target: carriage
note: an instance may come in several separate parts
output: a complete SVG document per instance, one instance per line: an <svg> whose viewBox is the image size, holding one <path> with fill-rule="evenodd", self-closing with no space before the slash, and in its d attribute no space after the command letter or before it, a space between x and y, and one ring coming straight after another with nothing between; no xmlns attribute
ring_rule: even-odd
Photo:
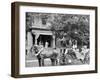
<svg viewBox="0 0 100 80"><path fill-rule="evenodd" d="M49 49L45 48L44 48L39 49L41 48L37 45L34 45L33 50L35 54L35 56L36 56L38 60L39 66L44 66L44 61L47 57L48 58L51 60L51 64L52 66L63 65L67 65L71 64L69 65L78 64L89 64L89 59L90 61L89 56L90 58L89 53L89 49L86 48L86 46L84 46L81 48L81 52L80 49L76 48L77 49L71 48L47 48Z"/></svg>

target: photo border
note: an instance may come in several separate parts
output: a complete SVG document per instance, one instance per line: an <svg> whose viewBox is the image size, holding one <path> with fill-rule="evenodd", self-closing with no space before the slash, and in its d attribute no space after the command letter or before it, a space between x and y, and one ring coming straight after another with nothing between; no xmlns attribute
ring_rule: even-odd
<svg viewBox="0 0 100 80"><path fill-rule="evenodd" d="M27 77L33 77L48 76L52 76L61 75L65 75L80 74L93 73L97 73L98 69L97 71L97 62L98 64L97 58L98 60L97 53L98 50L97 43L98 45L97 40L98 40L97 35L98 37L97 30L97 23L98 25L97 18L97 13L98 11L96 6L87 6L73 5L69 5L55 4L37 3L21 2L13 2L11 5L11 11L12 9L11 13L11 17L12 15L11 20L11 27L12 25L11 30L11 76L14 77L18 78ZM66 8L79 9L94 10L95 12L95 70L83 71L67 72L60 72L50 73L34 74L25 74L21 75L19 74L20 70L20 69L19 65L20 67L19 61L20 63L19 49L20 51L19 46L20 45L19 42L20 38L19 37L20 33L20 29L19 25L20 23L19 16L20 16L19 12L20 6L34 6L45 7L49 7L62 8Z"/></svg>

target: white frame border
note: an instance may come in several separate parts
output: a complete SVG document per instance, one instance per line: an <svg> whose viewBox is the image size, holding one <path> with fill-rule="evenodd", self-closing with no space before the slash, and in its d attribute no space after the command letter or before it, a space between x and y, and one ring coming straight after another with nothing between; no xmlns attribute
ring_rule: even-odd
<svg viewBox="0 0 100 80"><path fill-rule="evenodd" d="M19 25L20 29L19 28L20 32L20 39L19 43L20 41L19 45L20 43L19 50L20 48L19 53L19 61L20 59L19 64L20 66L19 67L20 71L19 69L19 74L33 74L48 73L63 72L71 72L80 71L84 71L95 70L95 10L80 9L66 8L67 9L63 8L59 8L49 7L45 7L29 6L20 6L19 8L20 12L19 10L20 14L19 12L20 16L19 17L20 25L19 23L20 27ZM90 57L90 65L79 65L63 66L47 67L40 67L42 68L38 67L26 68L25 65L25 57L22 56L25 56L25 26L26 28L25 23L25 12L36 12L51 13L56 13L71 14L83 14L90 15L90 54L91 52Z"/></svg>

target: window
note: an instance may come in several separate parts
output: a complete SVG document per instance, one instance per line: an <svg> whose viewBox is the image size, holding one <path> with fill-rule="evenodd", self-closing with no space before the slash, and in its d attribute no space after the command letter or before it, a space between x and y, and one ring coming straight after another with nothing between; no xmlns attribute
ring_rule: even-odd
<svg viewBox="0 0 100 80"><path fill-rule="evenodd" d="M42 18L42 24L45 25L46 25L46 21L47 19L46 18Z"/></svg>

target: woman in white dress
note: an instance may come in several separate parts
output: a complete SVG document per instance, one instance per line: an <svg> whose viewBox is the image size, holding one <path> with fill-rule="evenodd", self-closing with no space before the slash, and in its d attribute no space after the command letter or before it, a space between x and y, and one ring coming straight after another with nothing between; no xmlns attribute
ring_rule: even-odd
<svg viewBox="0 0 100 80"><path fill-rule="evenodd" d="M49 43L46 41L45 44L45 48L48 48Z"/></svg>

